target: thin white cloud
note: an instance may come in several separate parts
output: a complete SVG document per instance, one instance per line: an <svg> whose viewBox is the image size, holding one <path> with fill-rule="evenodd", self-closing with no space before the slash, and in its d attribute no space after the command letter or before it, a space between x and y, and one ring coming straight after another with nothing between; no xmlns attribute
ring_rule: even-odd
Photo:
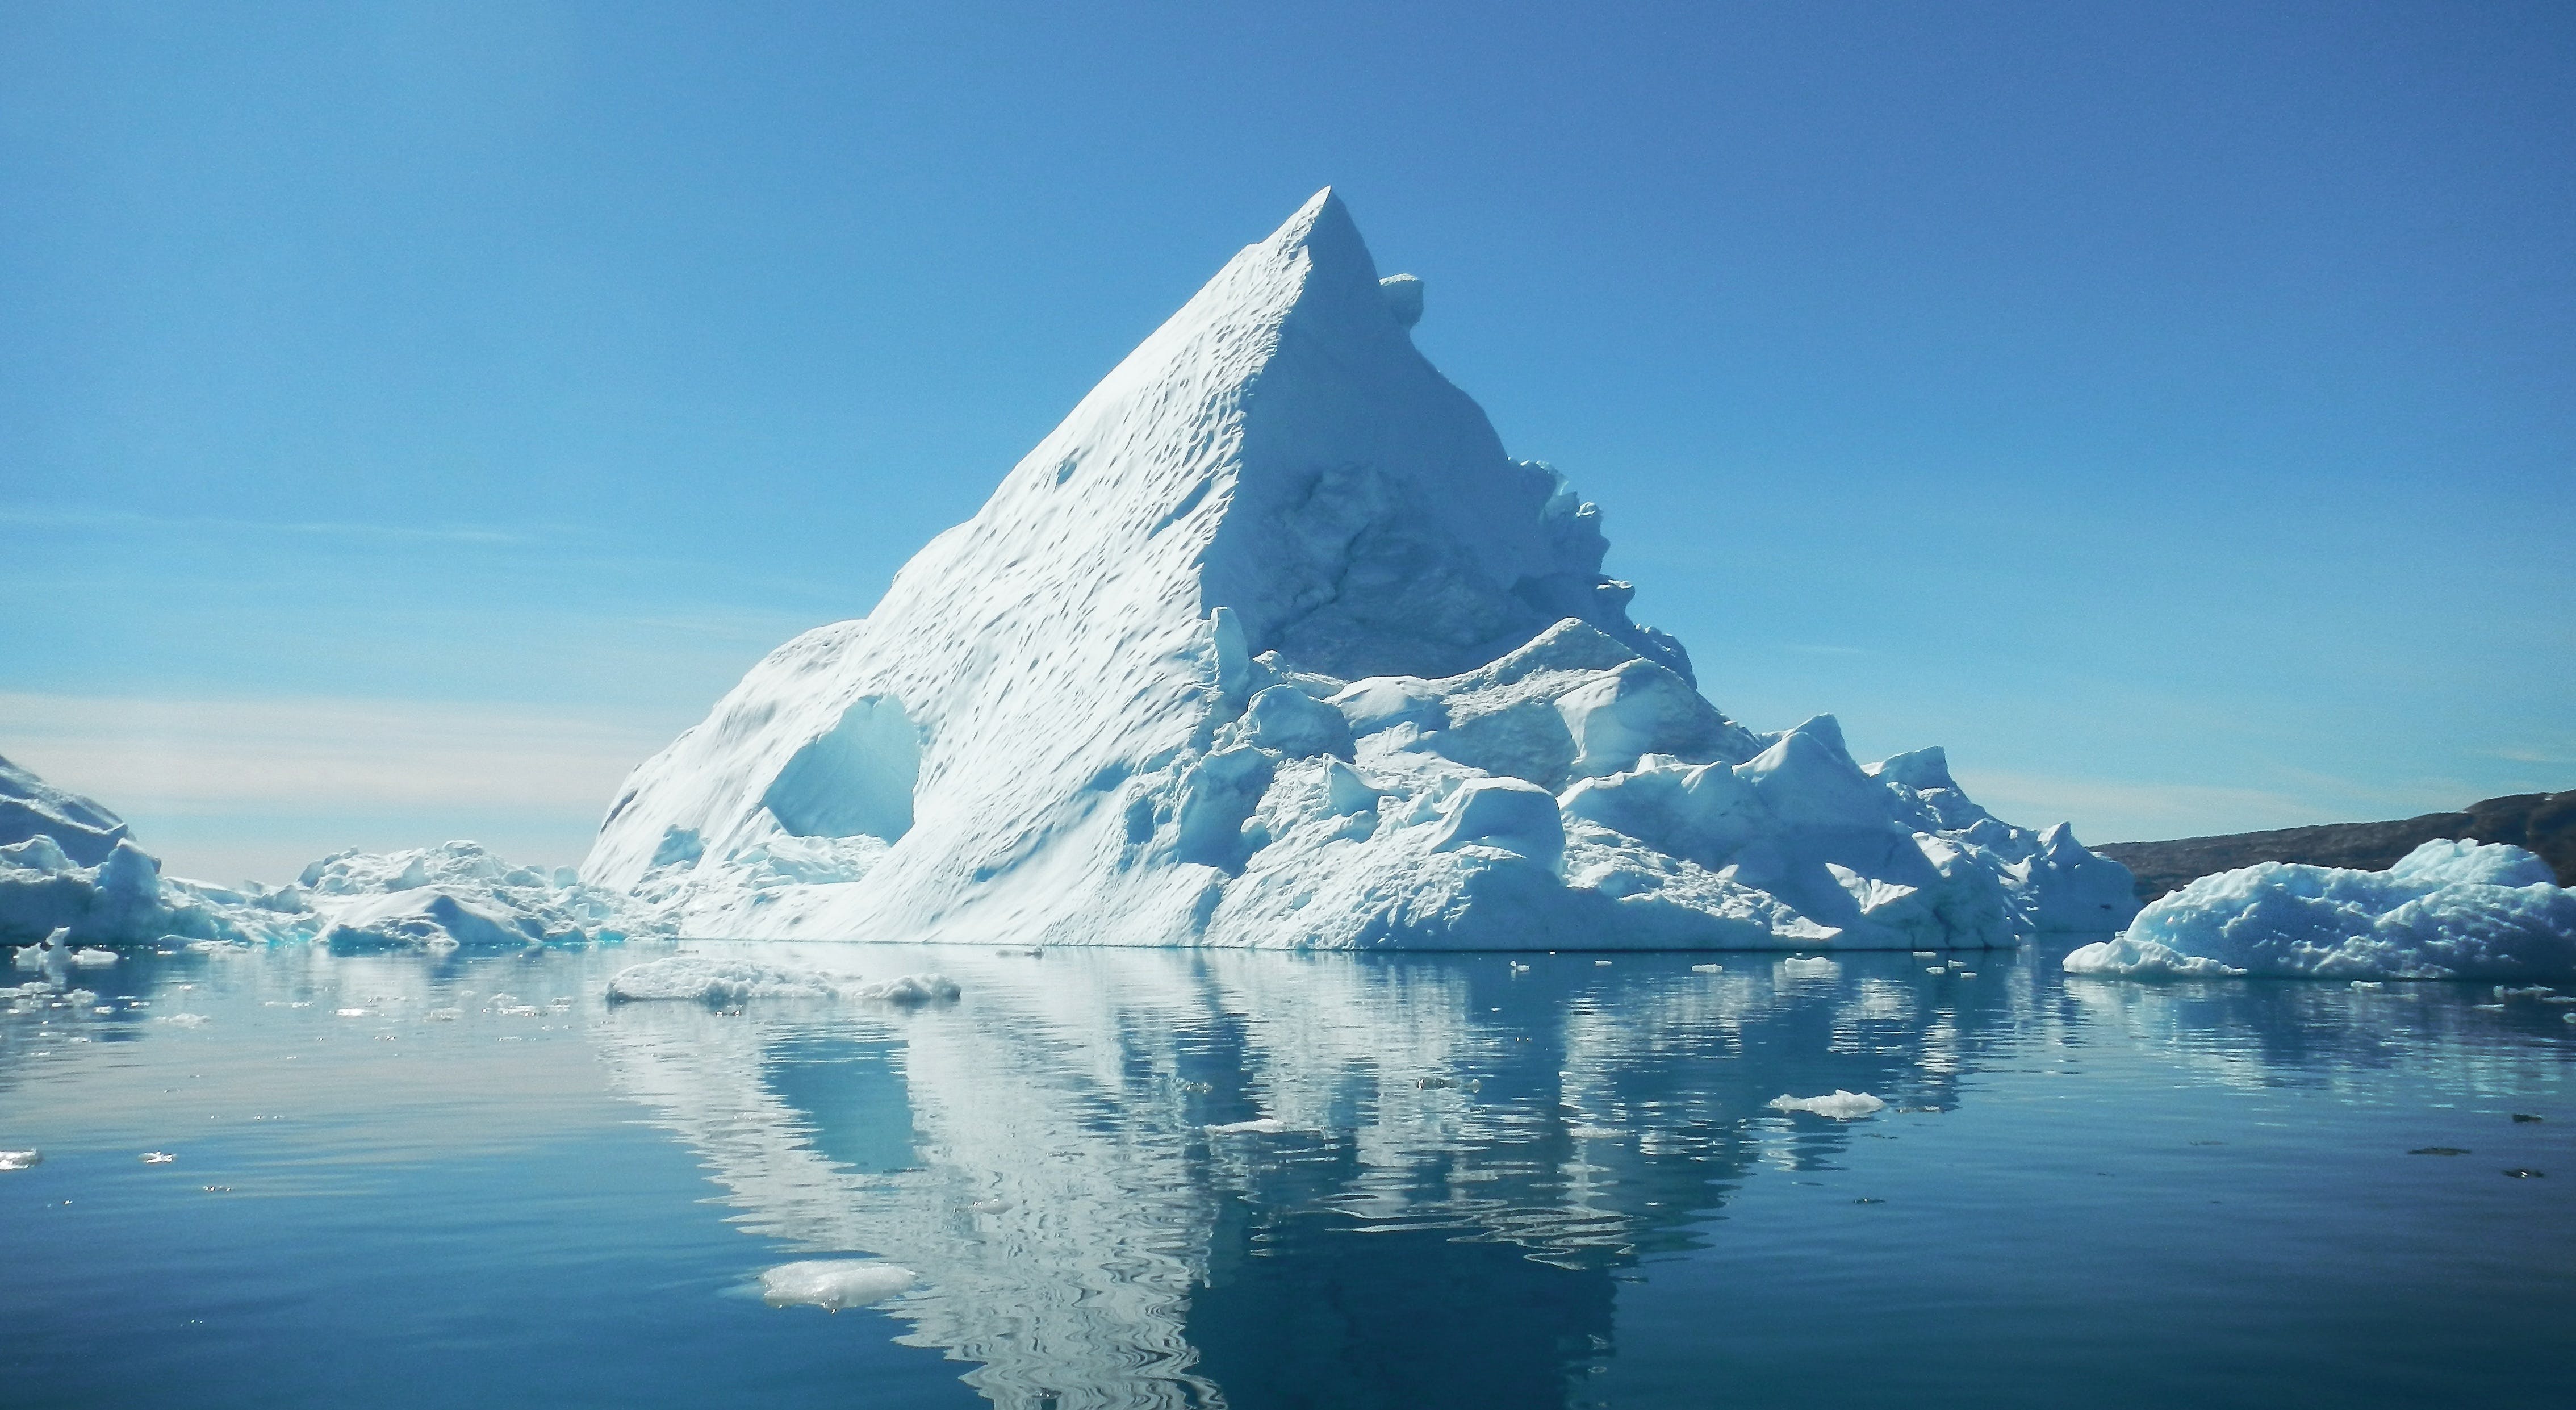
<svg viewBox="0 0 2576 1410"><path fill-rule="evenodd" d="M445 526L392 525L327 521L267 521L209 517L152 516L128 512L0 508L0 524L14 527L118 531L117 532L178 530L194 533L224 533L500 545L529 543L533 537L525 533L471 525Z"/></svg>
<svg viewBox="0 0 2576 1410"><path fill-rule="evenodd" d="M358 700L309 697L258 699L151 699L0 692L0 753L119 812L181 816L360 813L418 810L538 811L603 810L628 771L676 733L664 721L600 720L593 710L505 705Z"/></svg>
<svg viewBox="0 0 2576 1410"><path fill-rule="evenodd" d="M2132 841L2229 834L2326 823L2400 818L2462 806L2459 786L2430 783L2402 789L2357 785L2347 780L2300 779L2330 786L2293 792L2260 787L2124 780L1954 768L1954 773L1971 796L2000 817L2035 827L2061 820L2074 822L2078 836L2087 842Z"/></svg>

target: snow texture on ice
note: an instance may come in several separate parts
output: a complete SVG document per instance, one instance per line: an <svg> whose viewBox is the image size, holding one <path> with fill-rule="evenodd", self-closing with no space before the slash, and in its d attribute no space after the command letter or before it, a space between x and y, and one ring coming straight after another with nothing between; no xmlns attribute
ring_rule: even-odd
<svg viewBox="0 0 2576 1410"><path fill-rule="evenodd" d="M2127 870L2084 850L2062 826L2039 834L1996 821L1964 796L1937 749L1860 764L1830 716L1772 735L1746 729L1703 698L1682 645L1628 617L1633 588L1604 574L1603 516L1548 465L1509 458L1483 412L1414 348L1421 282L1379 275L1345 207L1327 190L1231 262L1111 373L1007 476L979 512L920 551L867 617L813 630L772 652L697 725L635 771L612 805L581 875L695 936L1067 944L1477 948L1944 948L2007 945L2032 928L2114 928L2134 913Z"/></svg>
<svg viewBox="0 0 2576 1410"><path fill-rule="evenodd" d="M2439 840L2425 842L2384 872L2271 862L2201 878L2147 907L2118 939L2079 947L2062 961L2069 974L2138 978L2226 978L2246 975L2340 979L2516 978L2576 973L2576 892L2554 886L2548 865L2526 850L2503 844Z"/></svg>

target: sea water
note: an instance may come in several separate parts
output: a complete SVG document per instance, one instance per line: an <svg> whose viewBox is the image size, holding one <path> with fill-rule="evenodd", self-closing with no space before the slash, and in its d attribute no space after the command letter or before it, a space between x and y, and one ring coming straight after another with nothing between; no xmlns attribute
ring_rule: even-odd
<svg viewBox="0 0 2576 1410"><path fill-rule="evenodd" d="M2142 984L2063 977L2054 950L1795 961L1755 954L1353 956L1224 952L838 948L834 961L880 978L937 967L962 985L956 1002L607 1003L606 978L667 946L495 957L141 954L0 1008L0 1147L42 1156L0 1176L0 1406L1236 1406L2329 1406L2576 1405L2576 1110L2570 1006L2473 985ZM694 946L787 963L795 950Z"/></svg>

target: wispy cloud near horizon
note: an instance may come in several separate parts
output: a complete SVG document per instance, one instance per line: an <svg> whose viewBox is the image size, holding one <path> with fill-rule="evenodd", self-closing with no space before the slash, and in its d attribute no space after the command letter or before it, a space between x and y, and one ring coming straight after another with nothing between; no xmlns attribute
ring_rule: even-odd
<svg viewBox="0 0 2576 1410"><path fill-rule="evenodd" d="M0 753L66 789L90 796L133 823L138 840L179 874L284 878L314 857L347 846L425 845L498 827L521 847L543 849L525 861L575 861L624 776L674 734L668 723L567 707L313 697L164 699L0 692Z"/></svg>

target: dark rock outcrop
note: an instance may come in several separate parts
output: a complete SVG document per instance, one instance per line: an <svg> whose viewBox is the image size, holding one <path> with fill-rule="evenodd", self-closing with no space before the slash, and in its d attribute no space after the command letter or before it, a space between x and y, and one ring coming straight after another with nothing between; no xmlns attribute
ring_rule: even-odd
<svg viewBox="0 0 2576 1410"><path fill-rule="evenodd" d="M2576 886L2576 790L2485 799L2460 812L2430 814L2400 821L2330 824L2242 834L2146 842L2098 844L2090 850L2130 867L2140 903L2148 903L2203 876L2269 861L2372 870L2386 869L2422 842L2442 838L2513 844L2534 852L2550 865L2560 886Z"/></svg>

